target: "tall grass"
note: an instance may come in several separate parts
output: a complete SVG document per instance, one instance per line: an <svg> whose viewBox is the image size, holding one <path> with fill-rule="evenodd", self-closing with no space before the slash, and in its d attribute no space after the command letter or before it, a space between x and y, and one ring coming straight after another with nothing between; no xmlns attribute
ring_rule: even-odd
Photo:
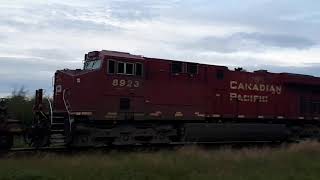
<svg viewBox="0 0 320 180"><path fill-rule="evenodd" d="M14 154L9 154L2 158L0 162L0 179L78 179L76 180L88 179L92 180L99 179L117 180L121 179L154 180L165 180L169 179L173 180L204 179L252 179L256 180L263 179L286 179L295 180L313 179L318 180L320 177L320 144L316 142L307 142L300 144L294 144L289 146L277 148L248 148L236 149L224 148L216 150L205 150L198 147L187 147L172 151L144 152L133 152L129 153L121 152L113 152L105 153L101 152L76 154L74 155L62 155L42 153L29 156L18 157Z"/></svg>

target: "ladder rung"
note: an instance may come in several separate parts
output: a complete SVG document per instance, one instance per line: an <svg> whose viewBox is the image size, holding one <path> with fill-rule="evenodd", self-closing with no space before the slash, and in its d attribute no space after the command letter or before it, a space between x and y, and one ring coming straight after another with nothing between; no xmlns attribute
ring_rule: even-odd
<svg viewBox="0 0 320 180"><path fill-rule="evenodd" d="M61 134L51 134L51 136L49 137L54 138L65 138L65 136Z"/></svg>
<svg viewBox="0 0 320 180"><path fill-rule="evenodd" d="M65 142L65 138L50 138L50 142Z"/></svg>
<svg viewBox="0 0 320 180"><path fill-rule="evenodd" d="M57 143L65 143L65 141L63 140L52 140L49 142L54 143L56 144Z"/></svg>
<svg viewBox="0 0 320 180"><path fill-rule="evenodd" d="M65 138L59 137L61 138L55 137L51 137L50 140L53 141L65 141Z"/></svg>
<svg viewBox="0 0 320 180"><path fill-rule="evenodd" d="M64 125L64 123L51 123L51 125Z"/></svg>
<svg viewBox="0 0 320 180"><path fill-rule="evenodd" d="M64 119L66 117L62 116L53 116L52 119Z"/></svg>
<svg viewBox="0 0 320 180"><path fill-rule="evenodd" d="M50 142L53 143L64 143L66 141L63 139L50 139Z"/></svg>
<svg viewBox="0 0 320 180"><path fill-rule="evenodd" d="M55 143L50 145L52 146L50 147L55 147L64 146L67 144L65 143Z"/></svg>
<svg viewBox="0 0 320 180"><path fill-rule="evenodd" d="M51 132L63 132L66 131L62 129L58 129L54 130L56 129L51 129Z"/></svg>
<svg viewBox="0 0 320 180"><path fill-rule="evenodd" d="M50 142L65 142L65 139L63 138L64 139L60 138L52 138L51 137Z"/></svg>

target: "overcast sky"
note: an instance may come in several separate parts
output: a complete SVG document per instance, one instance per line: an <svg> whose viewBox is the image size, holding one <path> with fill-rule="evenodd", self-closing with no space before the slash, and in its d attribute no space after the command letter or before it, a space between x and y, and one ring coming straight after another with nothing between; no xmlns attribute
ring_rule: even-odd
<svg viewBox="0 0 320 180"><path fill-rule="evenodd" d="M0 0L0 97L7 95L15 88L25 86L31 94L37 88L45 88L48 92L52 91L52 77L56 69L69 68L81 68L84 54L89 51L102 49L123 51L146 56L191 61L235 67L240 66L250 70L265 69L275 72L303 73L312 75L320 76L320 0L314 0L165 0L89 0Z"/></svg>

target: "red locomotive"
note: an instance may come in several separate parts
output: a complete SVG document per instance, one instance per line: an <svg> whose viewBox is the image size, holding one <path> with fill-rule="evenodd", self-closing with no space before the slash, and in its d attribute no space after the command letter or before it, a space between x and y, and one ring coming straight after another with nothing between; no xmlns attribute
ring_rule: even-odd
<svg viewBox="0 0 320 180"><path fill-rule="evenodd" d="M320 78L311 76L285 73L272 73L262 70L251 72L247 72L241 69L229 70L228 67L144 57L121 52L103 50L90 52L85 55L84 69L68 70L70 69L58 70L55 74L53 104L48 117L41 115L41 89L37 94L38 99L35 109L38 118L37 122L45 121L46 127L50 129L50 133L43 133L43 141L49 141L53 145L89 146L147 144L231 142L273 141L296 140L319 137L320 107Z"/></svg>

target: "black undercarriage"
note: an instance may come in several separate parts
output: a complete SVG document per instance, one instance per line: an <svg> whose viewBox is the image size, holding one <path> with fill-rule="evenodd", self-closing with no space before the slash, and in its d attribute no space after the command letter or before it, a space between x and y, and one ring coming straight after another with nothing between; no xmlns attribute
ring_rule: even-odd
<svg viewBox="0 0 320 180"><path fill-rule="evenodd" d="M284 120L275 122L269 121L262 121L256 122L253 120L221 120L189 121L178 120L167 121L155 120L134 121L120 120L116 121L96 120L91 120L83 116L70 116L66 115L62 116L61 115L54 115L56 121L51 127L51 133L49 139L51 146L60 145L72 147L87 147L110 146L141 145L171 144L208 143L261 142L286 142L299 141L307 139L319 139L320 135L320 127L317 122L299 123L294 124Z"/></svg>

